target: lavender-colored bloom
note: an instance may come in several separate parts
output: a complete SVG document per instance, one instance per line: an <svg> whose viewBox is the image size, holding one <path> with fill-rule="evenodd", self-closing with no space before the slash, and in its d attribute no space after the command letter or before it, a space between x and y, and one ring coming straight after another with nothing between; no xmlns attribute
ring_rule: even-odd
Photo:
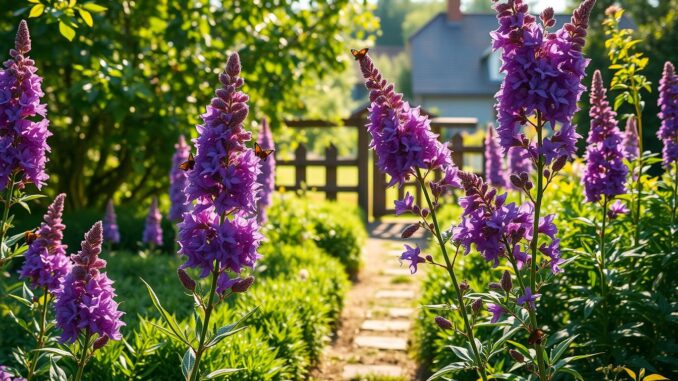
<svg viewBox="0 0 678 381"><path fill-rule="evenodd" d="M637 127L636 120L634 116L630 116L626 122L626 126L622 142L624 156L627 160L632 161L636 159L639 155L639 140Z"/></svg>
<svg viewBox="0 0 678 381"><path fill-rule="evenodd" d="M515 203L505 204L507 193L496 196L497 190L490 187L479 177L471 173L459 172L465 194L460 200L460 204L464 210L461 223L453 229L453 238L461 243L468 255L472 245L475 245L476 250L495 266L499 265L499 258L505 254L507 245L512 247L524 239L530 240L532 236L533 207L531 203L526 203L519 207Z"/></svg>
<svg viewBox="0 0 678 381"><path fill-rule="evenodd" d="M409 266L412 274L416 273L418 268L418 264L425 263L425 259L421 255L421 248L416 244L414 248L406 244L404 245L405 249L400 258L401 261L405 260L410 262Z"/></svg>
<svg viewBox="0 0 678 381"><path fill-rule="evenodd" d="M539 225L538 230L540 234L544 234L551 238L551 239L555 239L555 235L557 234L557 228L553 221L555 218L555 214L551 214L540 218L540 222Z"/></svg>
<svg viewBox="0 0 678 381"><path fill-rule="evenodd" d="M608 213L608 217L610 220L615 219L620 215L629 213L629 210L625 204L620 200L616 200L610 207L610 208L607 213Z"/></svg>
<svg viewBox="0 0 678 381"><path fill-rule="evenodd" d="M153 197L152 203L149 209L148 214L146 218L145 227L143 234L143 242L147 244L151 244L161 246L163 243L162 234L163 236L161 225L162 216L159 210L157 197Z"/></svg>
<svg viewBox="0 0 678 381"><path fill-rule="evenodd" d="M105 241L111 243L116 244L120 242L120 235L119 230L117 224L117 219L114 207L113 201L109 200L106 207L106 211L103 222L103 236Z"/></svg>
<svg viewBox="0 0 678 381"><path fill-rule="evenodd" d="M64 278L71 268L71 264L65 252L67 246L62 244L64 226L62 222L65 194L60 194L55 199L44 216L44 221L37 233L39 237L32 242L24 255L25 261L20 271L20 278L29 279L33 288L40 289L47 287L48 291L54 293L61 285Z"/></svg>
<svg viewBox="0 0 678 381"><path fill-rule="evenodd" d="M491 323L495 323L501 319L503 315L506 311L501 305L496 304L488 303L487 308L489 312L493 314L491 321Z"/></svg>
<svg viewBox="0 0 678 381"><path fill-rule="evenodd" d="M118 311L118 305L114 300L116 294L111 282L106 273L101 272L107 262L99 258L103 239L101 222L99 220L85 235L85 239L81 245L81 250L76 254L71 255L73 266L63 282L63 287L58 291L55 305L56 319L56 325L62 332L59 342L66 343L73 343L81 333L94 334L114 340L121 340L120 328L125 325L121 319L123 312Z"/></svg>
<svg viewBox="0 0 678 381"><path fill-rule="evenodd" d="M275 189L275 181L276 161L274 155L270 154L261 164L261 173L260 173L257 181L261 186L260 197L258 201L258 220L260 224L264 223L267 219L266 214L266 208L272 203L272 195ZM262 121L261 131L258 138L258 145L264 149L274 149L273 137L266 118L265 117Z"/></svg>
<svg viewBox="0 0 678 381"><path fill-rule="evenodd" d="M531 309L535 309L535 304L534 302L542 295L540 294L532 294L532 291L530 287L526 287L525 290L524 294L522 296L518 297L517 302L518 304L523 305L527 304Z"/></svg>
<svg viewBox="0 0 678 381"><path fill-rule="evenodd" d="M585 190L586 199L590 202L597 202L603 197L612 198L625 192L625 184L628 168L623 164L622 141L622 136L615 119L616 114L611 108L606 98L606 91L603 84L600 71L596 70L593 76L590 99L591 103L590 113L591 119L591 126L587 142L586 161L587 165L582 180Z"/></svg>
<svg viewBox="0 0 678 381"><path fill-rule="evenodd" d="M260 172L260 159L244 144L251 139L251 133L243 128L243 122L248 114L248 96L239 90L245 82L240 76L241 67L238 54L234 53L229 57L226 72L218 76L223 87L216 91L216 96L211 101L202 117L204 124L196 126L200 137L194 140L197 152L195 156L195 168L188 173L189 181L186 190L189 201L198 200L197 209L209 205L214 205L217 213L221 214L238 209L251 213L256 213L256 203L259 197L259 186L257 179Z"/></svg>
<svg viewBox="0 0 678 381"><path fill-rule="evenodd" d="M21 377L15 377L13 373L10 373L8 368L0 365L0 381L26 381L26 379Z"/></svg>
<svg viewBox="0 0 678 381"><path fill-rule="evenodd" d="M395 209L395 214L398 215L404 214L412 211L413 207L414 197L407 191L403 199L404 200L398 200L394 201Z"/></svg>
<svg viewBox="0 0 678 381"><path fill-rule="evenodd" d="M502 156L502 150L498 140L495 135L494 128L491 123L487 129L484 148L485 164L485 175L487 183L492 186L499 187L504 187L507 185L504 173L502 167L503 163Z"/></svg>
<svg viewBox="0 0 678 381"><path fill-rule="evenodd" d="M402 94L394 92L394 86L385 80L368 55L364 55L359 60L361 71L370 92L370 118L367 128L372 137L370 147L374 149L377 155L377 165L381 172L388 174L391 178L389 186L397 184L401 186L413 175L418 168L426 170L443 169L452 165L450 152L446 145L438 141L437 136L431 131L428 117L421 115L419 108L411 108L408 102L403 101Z"/></svg>
<svg viewBox="0 0 678 381"><path fill-rule="evenodd" d="M672 63L667 61L664 66L664 69L659 88L659 97L658 104L660 108L659 116L662 122L659 130L657 133L658 138L663 141L663 162L665 167L670 167L674 162L678 161L678 76Z"/></svg>
<svg viewBox="0 0 678 381"><path fill-rule="evenodd" d="M170 201L169 220L176 222L182 219L184 213L190 210L191 205L187 200L185 191L187 180L187 172L180 168L181 164L185 163L189 158L190 152L190 148L186 143L184 136L180 134L178 142L175 146L176 150L172 158L172 167L169 175L170 181L170 187L169 191Z"/></svg>
<svg viewBox="0 0 678 381"><path fill-rule="evenodd" d="M15 44L15 49L10 50L11 59L4 62L4 70L0 70L0 191L6 188L12 175L22 173L17 180L34 183L39 190L49 177L45 172L45 166L47 159L46 154L50 149L45 140L51 135L48 129L49 122L46 117L47 105L39 103L44 94L41 88L42 78L36 75L37 69L33 60L25 56L31 49L31 43L27 23L22 20L17 33Z"/></svg>
<svg viewBox="0 0 678 381"><path fill-rule="evenodd" d="M501 49L503 65L501 69L506 75L496 96L499 125L497 129L501 144L506 151L513 146L529 146L530 151L544 155L547 164L561 156L571 157L576 149L576 141L579 137L571 123L571 118L577 110L577 103L584 88L581 84L588 61L582 54L590 12L596 0L586 0L574 11L571 22L552 33L547 29L555 24L552 8L541 13L541 24L537 23L535 17L528 13L528 6L521 0L510 0L495 5L499 26L497 30L491 33L494 50ZM520 130L520 126L538 112L542 122L548 122L555 133L545 139L541 152L537 152L535 143L530 143ZM561 125L560 129L555 129L556 123Z"/></svg>

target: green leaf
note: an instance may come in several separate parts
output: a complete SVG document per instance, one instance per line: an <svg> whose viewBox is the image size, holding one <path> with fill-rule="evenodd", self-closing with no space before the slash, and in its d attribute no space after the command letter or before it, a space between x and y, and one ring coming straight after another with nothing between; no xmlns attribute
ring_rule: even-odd
<svg viewBox="0 0 678 381"><path fill-rule="evenodd" d="M466 363L462 362L456 362L447 365L432 375L427 379L427 381L431 381L436 379L444 375L458 371L467 368L467 367Z"/></svg>
<svg viewBox="0 0 678 381"><path fill-rule="evenodd" d="M466 348L451 345L447 347L449 347L457 357L463 360L470 362L472 361L472 358L469 352Z"/></svg>
<svg viewBox="0 0 678 381"><path fill-rule="evenodd" d="M76 34L75 30L71 27L63 22L64 21L59 21L59 30L60 32L67 40L72 41Z"/></svg>
<svg viewBox="0 0 678 381"><path fill-rule="evenodd" d="M60 356L66 358L76 359L75 358L70 352L57 348L41 348L39 349L32 350L35 352L44 352Z"/></svg>
<svg viewBox="0 0 678 381"><path fill-rule="evenodd" d="M86 3L82 5L83 8L89 11L96 13L100 13L106 11L107 9L106 7L93 3Z"/></svg>
<svg viewBox="0 0 678 381"><path fill-rule="evenodd" d="M256 311L259 307L256 307L247 313L240 319L236 322L220 328L217 330L215 335L209 342L205 347L211 347L217 344L225 338L234 334L248 327L245 326L238 328L239 325Z"/></svg>
<svg viewBox="0 0 678 381"><path fill-rule="evenodd" d="M145 280L141 279L141 280L146 286L148 292L154 305L159 312L164 321L168 324L169 328L173 331L177 338L183 342L190 347L190 343L188 341L184 336L180 328L173 317L163 308L157 296L149 284Z"/></svg>
<svg viewBox="0 0 678 381"><path fill-rule="evenodd" d="M82 8L79 8L77 9L80 16L89 27L92 27L93 25L93 19L91 13L86 10Z"/></svg>
<svg viewBox="0 0 678 381"><path fill-rule="evenodd" d="M217 377L229 374L235 373L239 371L243 370L243 368L237 368L229 369L225 368L223 369L216 370L203 377L207 380L217 378Z"/></svg>
<svg viewBox="0 0 678 381"><path fill-rule="evenodd" d="M195 353L190 346L185 353L182 360L181 367L182 373L187 380L192 373L196 358L195 357ZM197 369L194 371L198 371Z"/></svg>
<svg viewBox="0 0 678 381"><path fill-rule="evenodd" d="M556 346L552 349L550 358L551 362L552 363L556 363L569 347L573 341L577 338L577 335L574 335L574 336L561 342Z"/></svg>
<svg viewBox="0 0 678 381"><path fill-rule="evenodd" d="M35 4L31 9L29 14L29 18L33 18L41 16L43 14L45 7L43 4Z"/></svg>

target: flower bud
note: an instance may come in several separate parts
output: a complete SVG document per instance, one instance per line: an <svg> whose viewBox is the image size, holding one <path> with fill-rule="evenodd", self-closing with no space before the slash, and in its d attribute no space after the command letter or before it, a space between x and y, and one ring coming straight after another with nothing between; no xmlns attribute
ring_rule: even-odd
<svg viewBox="0 0 678 381"><path fill-rule="evenodd" d="M463 293L469 290L470 287L469 286L467 281L465 280L463 280L459 285L459 287L462 293Z"/></svg>
<svg viewBox="0 0 678 381"><path fill-rule="evenodd" d="M421 213L421 208L417 205L413 205L412 208L412 212L416 215L420 215Z"/></svg>
<svg viewBox="0 0 678 381"><path fill-rule="evenodd" d="M525 188L528 190L531 190L533 187L533 183L531 181L527 181L525 184Z"/></svg>
<svg viewBox="0 0 678 381"><path fill-rule="evenodd" d="M426 259L427 262L432 263L433 263L433 257L430 255L426 255L425 259Z"/></svg>
<svg viewBox="0 0 678 381"><path fill-rule="evenodd" d="M544 169L543 174L545 178L549 178L551 174L552 173L548 170L550 169Z"/></svg>
<svg viewBox="0 0 678 381"><path fill-rule="evenodd" d="M427 208L423 208L421 211L421 215L424 219L425 218L430 214L430 210Z"/></svg>
<svg viewBox="0 0 678 381"><path fill-rule="evenodd" d="M510 176L510 181L513 186L517 188L522 188L524 184L518 175L514 174L513 174L511 175Z"/></svg>
<svg viewBox="0 0 678 381"><path fill-rule="evenodd" d="M488 285L491 290L502 290L503 288L501 284L496 282L492 282Z"/></svg>
<svg viewBox="0 0 678 381"><path fill-rule="evenodd" d="M453 326L451 322L445 318L441 316L436 316L434 320L435 320L435 322L441 329L446 330L453 328L451 327Z"/></svg>
<svg viewBox="0 0 678 381"><path fill-rule="evenodd" d="M235 283L231 288L233 293L242 293L248 290L250 286L254 283L255 278L253 276L249 276L246 278L242 279L238 279Z"/></svg>
<svg viewBox="0 0 678 381"><path fill-rule="evenodd" d="M523 355L519 352L513 349L510 349L509 352L510 356L516 361L521 363L525 361L525 359Z"/></svg>
<svg viewBox="0 0 678 381"><path fill-rule="evenodd" d="M191 291L195 291L196 286L196 282L188 275L184 269L178 268L177 273L178 277L182 284L187 290Z"/></svg>
<svg viewBox="0 0 678 381"><path fill-rule="evenodd" d="M562 169L565 165L567 161L567 156L559 156L554 162L551 167L554 172L556 172Z"/></svg>
<svg viewBox="0 0 678 381"><path fill-rule="evenodd" d="M513 286L511 276L511 274L506 269L503 274L501 280L501 287L504 291L509 292L512 290Z"/></svg>
<svg viewBox="0 0 678 381"><path fill-rule="evenodd" d="M107 336L100 336L93 344L93 350L95 351L101 348L106 345L109 340L109 337Z"/></svg>
<svg viewBox="0 0 678 381"><path fill-rule="evenodd" d="M403 231L401 235L401 238L405 239L410 237L418 230L420 226L418 223L413 223L415 224L408 225Z"/></svg>
<svg viewBox="0 0 678 381"><path fill-rule="evenodd" d="M526 183L529 179L528 173L526 172L521 172L519 176L522 183Z"/></svg>
<svg viewBox="0 0 678 381"><path fill-rule="evenodd" d="M471 305L472 310L474 314L478 314L482 309L483 303L481 298L478 298L474 300L474 301Z"/></svg>

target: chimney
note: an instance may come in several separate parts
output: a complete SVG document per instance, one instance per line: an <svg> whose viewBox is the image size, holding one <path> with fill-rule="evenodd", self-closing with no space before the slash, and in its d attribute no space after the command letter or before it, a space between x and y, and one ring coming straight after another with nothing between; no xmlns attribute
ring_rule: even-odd
<svg viewBox="0 0 678 381"><path fill-rule="evenodd" d="M447 17L448 21L457 22L461 20L462 18L461 7L460 9L461 4L461 0L447 0Z"/></svg>

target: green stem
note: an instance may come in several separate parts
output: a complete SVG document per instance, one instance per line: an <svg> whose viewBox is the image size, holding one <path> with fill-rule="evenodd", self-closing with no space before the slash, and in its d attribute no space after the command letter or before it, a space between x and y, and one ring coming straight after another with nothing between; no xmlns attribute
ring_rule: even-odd
<svg viewBox="0 0 678 381"><path fill-rule="evenodd" d="M424 179L419 168L417 168L417 177L430 210L434 228L435 235L446 263L446 268L451 279L456 293L459 306L459 312L463 319L467 337L472 349L477 365L477 371L483 381L487 381L486 369L476 345L472 327L469 321L465 304L463 299L463 295L460 288L454 271L453 266L446 249L445 243L440 232L439 224L437 218L437 214L426 187Z"/></svg>
<svg viewBox="0 0 678 381"><path fill-rule="evenodd" d="M606 296L607 282L605 272L605 237L607 217L607 207L609 200L607 196L604 196L602 215L602 226L600 236L600 258L598 262L601 279L601 294L605 302Z"/></svg>
<svg viewBox="0 0 678 381"><path fill-rule="evenodd" d="M206 348L204 348L209 322L214 305L214 297L217 286L217 281L219 273L218 265L216 262L215 264L209 296L208 303L205 310L205 315L201 332L198 349L197 348L195 362L188 380L193 381L198 380L199 374L199 367L202 355Z"/></svg>
<svg viewBox="0 0 678 381"><path fill-rule="evenodd" d="M46 325L48 308L49 300L49 292L47 287L44 287L43 291L44 293L43 298L43 302L42 311L39 329L39 335L37 339L37 349L42 349L44 345L44 339L46 331ZM30 365L29 372L27 376L27 381L30 381L34 375L39 358L40 351L35 351L32 359Z"/></svg>
<svg viewBox="0 0 678 381"><path fill-rule="evenodd" d="M635 233L634 236L634 247L639 244L640 226L641 199L642 195L643 185L641 179L643 171L644 160L643 159L643 134L642 111L640 108L640 99L639 90L635 88L635 81L633 75L631 78L631 85L634 102L634 106L638 136L638 145L639 149L638 162L637 166L638 170L636 181L636 201L635 206L636 210L634 214L635 219L634 224Z"/></svg>
<svg viewBox="0 0 678 381"><path fill-rule="evenodd" d="M86 335L83 339L81 344L82 348L82 352L80 358L78 362L78 369L74 381L81 381L82 377L87 360L88 348L91 335L88 330Z"/></svg>
<svg viewBox="0 0 678 381"><path fill-rule="evenodd" d="M678 209L678 162L674 162L674 177L673 200L672 207L671 220L672 226L675 226L676 222L676 213ZM673 237L673 234L671 234L671 237Z"/></svg>
<svg viewBox="0 0 678 381"><path fill-rule="evenodd" d="M6 225L9 218L9 214L12 203L13 196L14 192L15 182L15 178L14 173L10 178L9 186L7 192L4 202L4 208L2 218L0 221L0 245L4 244L6 234L9 229ZM0 255L0 259L4 259L4 251Z"/></svg>

